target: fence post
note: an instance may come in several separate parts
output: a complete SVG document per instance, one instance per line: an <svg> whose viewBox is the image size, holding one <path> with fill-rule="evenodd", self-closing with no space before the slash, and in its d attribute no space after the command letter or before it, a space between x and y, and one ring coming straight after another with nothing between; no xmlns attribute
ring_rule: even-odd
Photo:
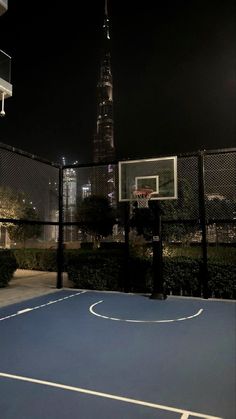
<svg viewBox="0 0 236 419"><path fill-rule="evenodd" d="M124 282L123 286L124 290L124 292L129 292L130 290L130 278L129 259L129 253L130 255L129 246L129 242L130 222L130 202L124 202L124 223L125 243L125 267Z"/></svg>
<svg viewBox="0 0 236 419"><path fill-rule="evenodd" d="M62 279L63 273L64 262L63 235L63 169L61 166L59 169L59 183L58 187L59 197L58 204L59 208L59 217L58 222L59 220L58 231L58 237L57 256L57 287L58 289L62 288L63 284L63 277Z"/></svg>
<svg viewBox="0 0 236 419"><path fill-rule="evenodd" d="M202 261L201 268L200 272L201 276L202 292L203 298L208 299L208 268L207 245L207 238L206 217L206 213L205 190L205 160L204 162L205 152L203 151L199 151L198 158L198 169L199 191L199 218L202 235L201 245L202 249Z"/></svg>
<svg viewBox="0 0 236 419"><path fill-rule="evenodd" d="M162 237L162 223L161 216L162 212L158 201L154 201L150 200L149 203L149 208L151 209L153 218L153 226L152 230L153 238L152 236L153 259L152 268L153 286L153 290L150 298L153 299L165 300L167 297L164 292L163 275L163 260Z"/></svg>

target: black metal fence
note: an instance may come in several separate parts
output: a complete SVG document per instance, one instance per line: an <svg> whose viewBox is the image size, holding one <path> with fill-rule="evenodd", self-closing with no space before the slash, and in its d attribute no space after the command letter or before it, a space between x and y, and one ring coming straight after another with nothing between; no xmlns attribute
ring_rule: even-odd
<svg viewBox="0 0 236 419"><path fill-rule="evenodd" d="M62 287L63 255L65 248L79 248L84 240L93 240L89 235L85 238L81 231L78 221L78 205L87 197L91 195L100 195L109 199L111 206L118 208L123 206L118 201L118 164L114 162L104 164L72 165L62 166L52 163L6 145L0 143L0 248L32 248L55 249L57 253L57 288ZM178 155L178 200L161 203L163 209L162 224L164 252L176 252L181 255L181 249L188 248L197 253L202 262L203 285L207 283L208 267L208 256L212 246L234 247L236 242L236 149L222 149ZM127 219L119 219L111 235L102 241L123 242L127 241ZM130 241L138 239L134 231L130 233ZM120 211L118 216L122 218L125 211Z"/></svg>

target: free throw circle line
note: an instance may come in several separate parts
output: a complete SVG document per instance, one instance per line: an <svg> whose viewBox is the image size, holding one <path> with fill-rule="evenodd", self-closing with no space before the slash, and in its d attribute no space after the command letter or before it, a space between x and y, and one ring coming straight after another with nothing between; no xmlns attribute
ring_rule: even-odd
<svg viewBox="0 0 236 419"><path fill-rule="evenodd" d="M126 319L116 318L102 315L94 311L94 307L103 302L103 300L100 300L89 307L89 309L90 313L98 317L99 317L110 320L117 321L127 322L134 323L168 323L173 322L182 321L186 320L191 319L200 315L203 311L203 309L201 309L196 313L190 316L179 318L174 319L154 320L142 320Z"/></svg>

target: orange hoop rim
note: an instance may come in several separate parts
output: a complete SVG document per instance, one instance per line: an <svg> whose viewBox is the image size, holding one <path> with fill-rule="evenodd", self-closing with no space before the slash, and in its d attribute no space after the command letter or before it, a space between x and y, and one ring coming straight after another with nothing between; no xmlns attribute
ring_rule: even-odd
<svg viewBox="0 0 236 419"><path fill-rule="evenodd" d="M137 189L133 191L133 195L135 198L144 199L148 199L151 195L153 193L153 189L149 189L145 188L147 189Z"/></svg>

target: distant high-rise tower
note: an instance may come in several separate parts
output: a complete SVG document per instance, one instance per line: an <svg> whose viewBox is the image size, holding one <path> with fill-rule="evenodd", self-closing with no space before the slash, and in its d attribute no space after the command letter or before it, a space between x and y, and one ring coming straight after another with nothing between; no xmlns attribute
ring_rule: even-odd
<svg viewBox="0 0 236 419"><path fill-rule="evenodd" d="M110 33L108 12L107 5L107 0L105 0L105 12L103 28L102 54L100 66L100 72L97 87L98 98L97 109L97 122L93 145L93 159L95 163L100 162L110 162L114 160L115 156L113 122L113 84L111 66L110 41Z"/></svg>
<svg viewBox="0 0 236 419"><path fill-rule="evenodd" d="M102 52L101 57L99 78L97 86L97 96L98 100L97 107L96 131L94 136L93 145L93 159L94 163L113 163L115 158L114 136L113 105L113 84L111 66L110 39L109 16L108 18L107 0L105 0L105 11L103 29ZM115 171L116 167L112 164L108 164L107 166L102 166L99 170L95 167L93 179L91 186L91 190L92 194L97 195L104 196L108 198L111 205L116 207L116 184Z"/></svg>

